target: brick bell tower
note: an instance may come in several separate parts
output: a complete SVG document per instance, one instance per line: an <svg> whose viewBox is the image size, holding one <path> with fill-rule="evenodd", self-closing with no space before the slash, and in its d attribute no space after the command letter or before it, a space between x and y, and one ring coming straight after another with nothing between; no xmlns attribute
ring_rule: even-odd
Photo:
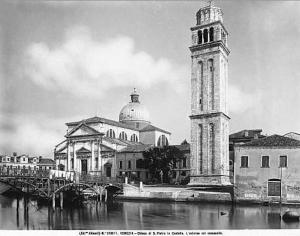
<svg viewBox="0 0 300 236"><path fill-rule="evenodd" d="M200 186L219 186L230 185L229 174L229 122L227 97L228 89L228 56L230 52L227 46L227 41L228 33L223 23L223 14L220 8L216 7L210 2L208 6L201 8L196 15L197 25L191 28L192 34L192 45L190 48L192 61L191 82L191 113L190 117L191 121L191 176L189 185Z"/></svg>

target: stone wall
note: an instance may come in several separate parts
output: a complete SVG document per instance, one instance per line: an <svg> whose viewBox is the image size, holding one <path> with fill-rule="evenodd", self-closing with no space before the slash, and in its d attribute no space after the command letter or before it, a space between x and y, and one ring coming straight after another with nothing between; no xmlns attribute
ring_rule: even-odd
<svg viewBox="0 0 300 236"><path fill-rule="evenodd" d="M284 203L295 202L300 202L300 148L270 148L248 147L235 147L235 159L234 168L235 172L234 176L235 194L236 201L247 201L270 202L279 202L280 200ZM279 196L273 197L268 195L268 180L275 179L281 180L281 200ZM287 155L287 168L279 168L279 159L281 155ZM261 160L262 156L269 156L269 168L261 168ZM241 167L241 156L248 156L249 167L245 168Z"/></svg>

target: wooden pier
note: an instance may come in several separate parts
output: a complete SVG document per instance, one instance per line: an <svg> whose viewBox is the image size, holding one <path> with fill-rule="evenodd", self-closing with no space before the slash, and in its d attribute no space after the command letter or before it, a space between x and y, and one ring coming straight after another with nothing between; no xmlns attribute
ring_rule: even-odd
<svg viewBox="0 0 300 236"><path fill-rule="evenodd" d="M13 169L5 167L0 167L0 183L8 186L24 194L36 197L46 201L54 208L56 207L56 203L58 202L61 209L63 208L65 199L70 203L83 201L87 197L92 197L98 202L103 200L106 201L112 198L115 193L122 188L121 181L116 179L111 178L107 179L100 176L95 176L87 174L83 175L79 173L53 170L43 170Z"/></svg>

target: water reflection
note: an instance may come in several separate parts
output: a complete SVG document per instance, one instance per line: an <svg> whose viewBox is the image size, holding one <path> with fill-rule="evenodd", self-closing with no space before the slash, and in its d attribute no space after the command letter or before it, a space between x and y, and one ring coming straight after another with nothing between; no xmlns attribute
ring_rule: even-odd
<svg viewBox="0 0 300 236"><path fill-rule="evenodd" d="M261 229L300 228L299 222L287 223L283 222L280 218L280 212L284 212L287 210L292 210L300 212L299 208L276 207L264 206L240 206L209 204L162 203L132 202L116 202L109 204L104 204L88 203L82 208L66 208L62 210L59 207L54 210L50 207L44 205L38 205L36 201L26 198L13 199L8 197L0 196L0 229L71 229L75 230L84 229L96 229L100 230L109 229L113 230L122 229L136 230L163 229L169 230L184 229L198 229L202 230L215 229Z"/></svg>

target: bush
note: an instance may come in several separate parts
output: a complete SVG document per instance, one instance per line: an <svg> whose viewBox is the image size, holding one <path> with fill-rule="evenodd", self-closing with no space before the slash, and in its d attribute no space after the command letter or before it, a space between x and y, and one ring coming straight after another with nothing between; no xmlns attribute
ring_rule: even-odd
<svg viewBox="0 0 300 236"><path fill-rule="evenodd" d="M188 176L186 177L180 181L180 185L187 185L190 181L190 176Z"/></svg>

